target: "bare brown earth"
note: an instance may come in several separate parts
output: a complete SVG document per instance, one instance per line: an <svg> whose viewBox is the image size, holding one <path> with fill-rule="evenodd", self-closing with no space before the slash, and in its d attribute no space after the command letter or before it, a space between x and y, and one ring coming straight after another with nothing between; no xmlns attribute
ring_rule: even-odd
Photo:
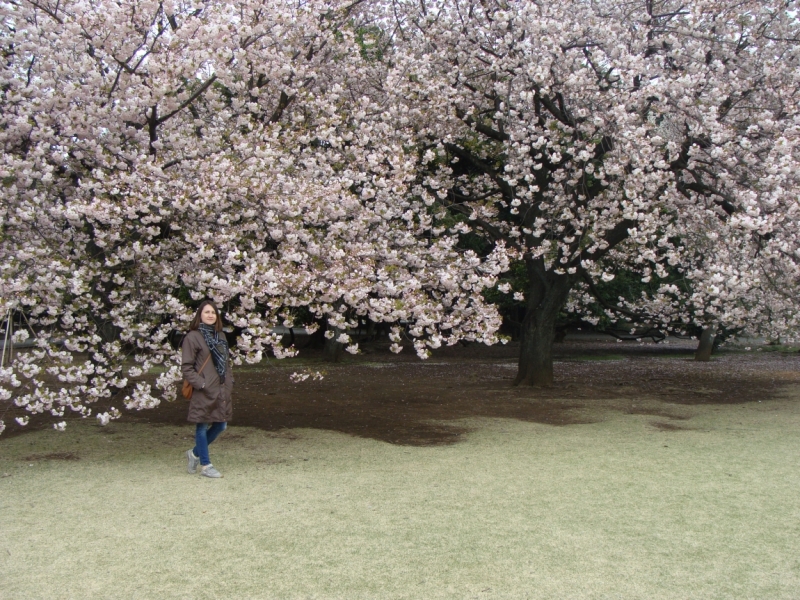
<svg viewBox="0 0 800 600"><path fill-rule="evenodd" d="M462 420L477 417L506 418L562 426L600 421L613 412L650 415L652 427L668 430L690 429L694 404L729 404L764 401L778 397L786 387L800 384L800 354L762 351L723 352L706 364L692 361L693 343L673 341L669 344L612 343L588 339L580 339L556 344L555 385L547 390L512 387L518 347L512 345L489 348L475 344L444 349L422 362L408 349L398 356L389 352L386 344L367 345L364 353L337 364L322 363L320 353L304 350L299 358L237 368L232 426L250 426L289 435L292 428L326 429L403 445L433 445L457 443L467 430ZM151 424L186 424L187 403L182 398L151 411L126 412L124 419ZM292 383L289 374L307 369L324 372L324 380ZM21 433L10 412L4 417L9 428L5 435ZM27 429L52 423L40 418L41 424L32 422ZM94 412L101 412L108 407L98 406Z"/></svg>

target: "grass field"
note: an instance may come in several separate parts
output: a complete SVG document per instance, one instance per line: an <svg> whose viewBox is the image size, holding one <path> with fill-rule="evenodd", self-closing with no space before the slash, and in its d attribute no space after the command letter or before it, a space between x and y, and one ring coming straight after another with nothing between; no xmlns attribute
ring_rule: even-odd
<svg viewBox="0 0 800 600"><path fill-rule="evenodd" d="M696 406L684 429L660 430L649 415L607 413L594 423L558 427L509 419L471 419L459 423L470 430L459 443L435 447L403 446L321 430L297 429L272 432L232 426L212 448L212 460L226 477L214 481L186 474L183 453L191 444L191 428L118 422L104 429L90 422L73 423L64 433L37 431L0 441L0 599L100 598L433 599L443 598L620 599L800 599L800 391L792 388L782 398L745 404Z"/></svg>

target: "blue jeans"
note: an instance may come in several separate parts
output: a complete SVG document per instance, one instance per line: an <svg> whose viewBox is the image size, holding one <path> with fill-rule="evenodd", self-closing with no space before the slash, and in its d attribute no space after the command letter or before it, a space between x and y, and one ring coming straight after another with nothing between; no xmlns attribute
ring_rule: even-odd
<svg viewBox="0 0 800 600"><path fill-rule="evenodd" d="M196 444L193 450L194 455L200 458L200 462L202 466L210 464L209 452L208 447L227 427L227 422L216 422L211 424L205 423L197 423L196 426L195 438Z"/></svg>

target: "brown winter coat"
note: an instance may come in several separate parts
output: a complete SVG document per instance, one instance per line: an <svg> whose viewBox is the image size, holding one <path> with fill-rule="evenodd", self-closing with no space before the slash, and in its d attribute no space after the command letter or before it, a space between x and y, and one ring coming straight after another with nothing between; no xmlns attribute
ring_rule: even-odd
<svg viewBox="0 0 800 600"><path fill-rule="evenodd" d="M194 423L228 422L232 417L232 397L233 377L230 362L226 371L224 384L220 384L220 380L213 363L213 358L210 358L200 374L198 374L205 360L209 357L210 351L200 331L192 330L185 337L182 344L182 375L194 388L189 407L188 421Z"/></svg>

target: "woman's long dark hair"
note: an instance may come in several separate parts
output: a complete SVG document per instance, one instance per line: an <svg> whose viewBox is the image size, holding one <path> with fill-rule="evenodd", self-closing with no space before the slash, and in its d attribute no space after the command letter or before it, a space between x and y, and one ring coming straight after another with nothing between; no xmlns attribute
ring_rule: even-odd
<svg viewBox="0 0 800 600"><path fill-rule="evenodd" d="M204 308L208 305L212 306L217 317L214 326L216 332L222 332L222 321L220 312L214 302L210 300L204 300L198 308L194 317L189 326L189 331L197 330L202 322L201 315Z"/></svg>

